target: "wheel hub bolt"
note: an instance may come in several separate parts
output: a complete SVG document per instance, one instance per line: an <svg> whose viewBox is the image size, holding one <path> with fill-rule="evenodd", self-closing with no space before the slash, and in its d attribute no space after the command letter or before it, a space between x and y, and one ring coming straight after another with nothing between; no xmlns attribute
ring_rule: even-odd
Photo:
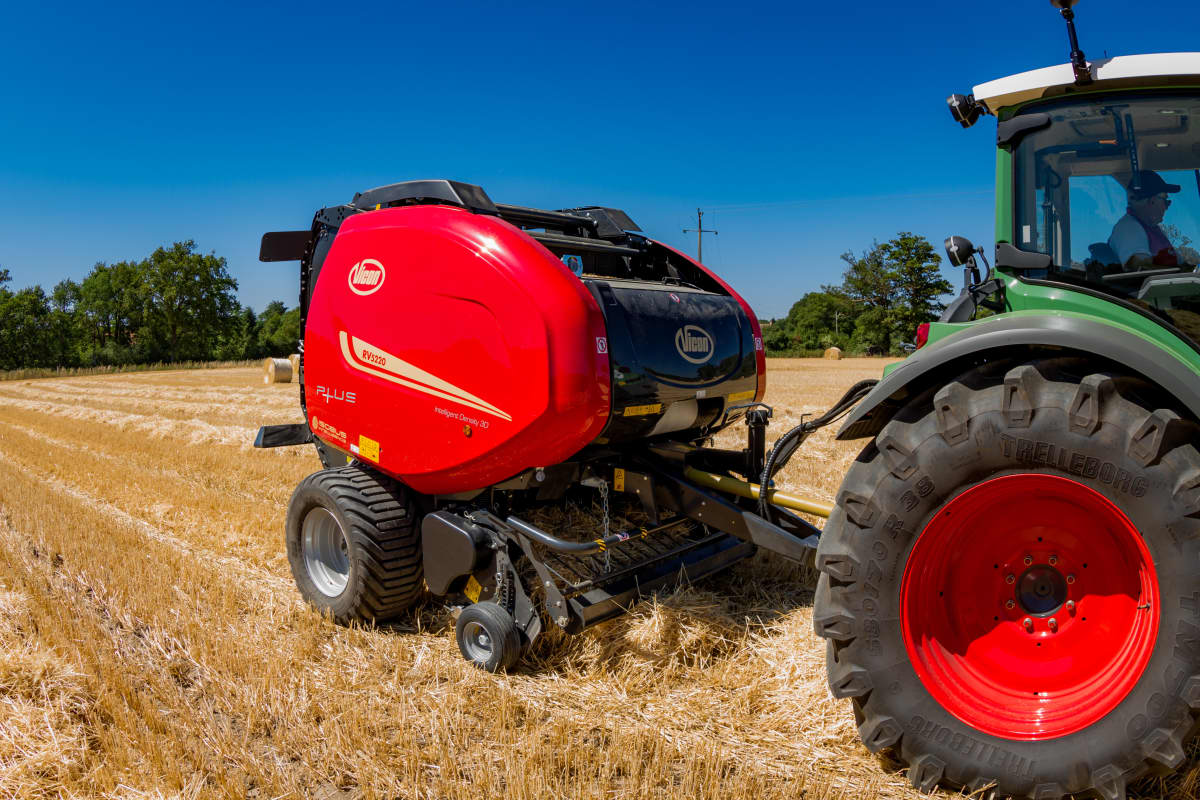
<svg viewBox="0 0 1200 800"><path fill-rule="evenodd" d="M1015 577L1012 573L1006 576L1006 583L1011 585L1015 583Z"/></svg>
<svg viewBox="0 0 1200 800"><path fill-rule="evenodd" d="M1058 626L1056 618L1051 617L1048 621L1048 625L1051 631L1057 631Z"/></svg>
<svg viewBox="0 0 1200 800"><path fill-rule="evenodd" d="M1033 622L1031 618L1027 617L1023 621L1023 625L1026 630L1031 632L1033 628Z"/></svg>
<svg viewBox="0 0 1200 800"><path fill-rule="evenodd" d="M1033 562L1032 556L1027 554L1024 558L1024 564L1027 566L1031 565Z"/></svg>
<svg viewBox="0 0 1200 800"><path fill-rule="evenodd" d="M1075 610L1075 601L1069 600L1065 605L1068 612L1073 614Z"/></svg>
<svg viewBox="0 0 1200 800"><path fill-rule="evenodd" d="M1049 565L1056 565L1058 561L1057 556L1055 555L1051 555L1048 560Z"/></svg>
<svg viewBox="0 0 1200 800"><path fill-rule="evenodd" d="M1007 609L1012 610L1015 606L1015 602L1011 599L1007 601L1005 605Z"/></svg>
<svg viewBox="0 0 1200 800"><path fill-rule="evenodd" d="M1068 575L1066 578L1066 582L1069 584L1074 584L1076 579L1074 575Z"/></svg>

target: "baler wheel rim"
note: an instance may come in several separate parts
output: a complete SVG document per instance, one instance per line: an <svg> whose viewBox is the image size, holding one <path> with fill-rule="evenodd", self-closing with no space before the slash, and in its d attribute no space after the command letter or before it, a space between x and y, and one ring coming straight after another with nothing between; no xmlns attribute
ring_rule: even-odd
<svg viewBox="0 0 1200 800"><path fill-rule="evenodd" d="M464 625L463 636L464 647L470 660L482 663L490 659L494 651L494 643L486 628L479 621L471 621Z"/></svg>
<svg viewBox="0 0 1200 800"><path fill-rule="evenodd" d="M494 602L484 601L466 607L461 611L455 627L456 639L461 653L466 660L481 669L494 673L510 669L518 662L524 649L521 636L515 621L509 612Z"/></svg>
<svg viewBox="0 0 1200 800"><path fill-rule="evenodd" d="M315 588L327 597L336 598L344 592L349 579L350 565L348 540L337 519L328 509L317 505L307 513L302 524L302 545L305 568Z"/></svg>

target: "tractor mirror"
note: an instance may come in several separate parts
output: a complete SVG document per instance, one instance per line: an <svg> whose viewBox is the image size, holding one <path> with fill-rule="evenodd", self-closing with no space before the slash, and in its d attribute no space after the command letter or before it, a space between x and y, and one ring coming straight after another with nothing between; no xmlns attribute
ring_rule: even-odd
<svg viewBox="0 0 1200 800"><path fill-rule="evenodd" d="M951 236L945 240L945 247L948 259L953 266L960 267L965 266L975 253L975 247L969 240L961 236Z"/></svg>

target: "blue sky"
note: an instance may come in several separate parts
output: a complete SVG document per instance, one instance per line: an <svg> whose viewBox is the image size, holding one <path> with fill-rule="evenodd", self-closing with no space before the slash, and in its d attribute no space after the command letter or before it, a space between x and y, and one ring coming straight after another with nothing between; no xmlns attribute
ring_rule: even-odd
<svg viewBox="0 0 1200 800"><path fill-rule="evenodd" d="M868 0L859 4L501 3L77 4L13 4L5 9L0 124L0 265L11 270L16 287L82 277L95 262L142 258L159 245L188 238L228 259L242 302L259 310L273 298L296 303L295 264L257 262L258 239L264 231L306 228L316 208L347 201L359 190L405 179L443 177L481 184L496 201L546 207L601 204L624 208L650 235L693 253L696 206L720 235L705 238L705 261L743 293L762 317L781 316L803 293L841 278L840 254L912 229L935 242L955 232L991 248L994 119L963 132L947 115L944 98L996 77L1067 60L1065 27L1047 1L905 4ZM1163 0L1131 20L1128 2L1085 0L1077 8L1081 45L1089 56L1196 49L1200 7L1194 0Z"/></svg>

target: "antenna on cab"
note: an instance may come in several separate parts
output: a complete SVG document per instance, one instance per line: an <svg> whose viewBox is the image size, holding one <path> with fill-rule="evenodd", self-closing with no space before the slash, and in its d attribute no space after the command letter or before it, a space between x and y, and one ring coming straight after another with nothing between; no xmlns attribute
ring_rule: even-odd
<svg viewBox="0 0 1200 800"><path fill-rule="evenodd" d="M1074 14L1072 7L1078 0L1050 0L1052 6L1059 9L1066 23L1071 48L1070 58L1075 80L1075 86L1085 86L1092 83L1092 77L1083 51L1080 49L1074 24Z"/></svg>

